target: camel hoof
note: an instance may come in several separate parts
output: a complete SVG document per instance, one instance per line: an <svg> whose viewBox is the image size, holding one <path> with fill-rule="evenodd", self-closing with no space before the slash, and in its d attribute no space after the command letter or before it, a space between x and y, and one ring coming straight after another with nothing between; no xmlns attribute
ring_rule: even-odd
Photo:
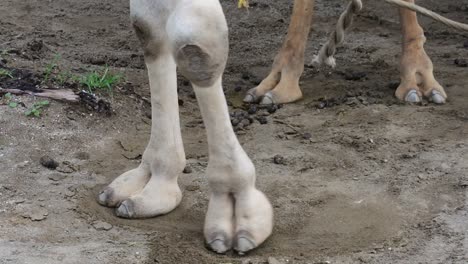
<svg viewBox="0 0 468 264"><path fill-rule="evenodd" d="M215 238L208 242L207 243L211 250L219 254L223 254L227 252L227 251L231 249L231 242L227 235L225 234L218 233L216 236L215 234Z"/></svg>
<svg viewBox="0 0 468 264"><path fill-rule="evenodd" d="M421 97L420 97L415 89L411 89L407 94L405 98L405 101L411 103L420 103L421 101Z"/></svg>
<svg viewBox="0 0 468 264"><path fill-rule="evenodd" d="M125 218L132 218L134 214L133 205L132 201L126 200L120 204L116 210L116 214L118 217Z"/></svg>
<svg viewBox="0 0 468 264"><path fill-rule="evenodd" d="M248 103L255 103L259 102L260 98L257 96L256 95L255 88L249 90L243 100L243 102Z"/></svg>
<svg viewBox="0 0 468 264"><path fill-rule="evenodd" d="M275 104L275 99L274 101L273 94L271 92L267 92L269 93L265 94L260 104L263 105L270 105Z"/></svg>
<svg viewBox="0 0 468 264"><path fill-rule="evenodd" d="M244 236L240 236L237 238L236 245L234 248L234 249L239 255L243 255L249 251L255 248L256 248L256 246L254 242L250 239Z"/></svg>
<svg viewBox="0 0 468 264"><path fill-rule="evenodd" d="M439 91L435 90L434 89L431 93L431 98L430 98L433 103L438 104L445 104L446 100L446 99Z"/></svg>

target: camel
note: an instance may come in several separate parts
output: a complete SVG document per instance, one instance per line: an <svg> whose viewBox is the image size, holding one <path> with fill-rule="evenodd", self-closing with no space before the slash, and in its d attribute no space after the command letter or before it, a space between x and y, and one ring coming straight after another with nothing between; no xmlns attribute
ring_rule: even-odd
<svg viewBox="0 0 468 264"><path fill-rule="evenodd" d="M271 235L273 227L273 209L267 197L255 186L256 174L254 165L241 146L232 128L222 85L222 76L228 56L228 28L219 0L130 0L131 20L144 52L151 93L152 117L151 137L142 157L141 165L120 175L98 194L98 201L101 205L114 208L117 216L125 218L148 218L168 213L178 206L183 197L177 180L186 163L179 121L176 69L191 82L199 104L207 132L209 153L209 163L206 172L211 192L204 227L204 234L207 245L216 253L224 253L231 249L243 254L259 246ZM305 45L311 25L314 0L295 0L293 14L285 42L274 62L270 75L247 95L246 101L253 102L261 99L263 103L288 103L299 99L302 95L298 82L303 70ZM444 103L446 96L444 90L433 77L431 61L424 51L423 44L425 40L422 28L418 24L415 12L400 10L403 35L403 55L401 63L402 81L396 92L398 98L415 103L423 96L430 97L435 103Z"/></svg>
<svg viewBox="0 0 468 264"><path fill-rule="evenodd" d="M299 81L304 69L304 54L307 41L312 22L313 9L314 1L306 0L295 0L292 17L286 38L281 49L275 58L270 73L258 86L248 91L244 99L246 103L277 104L290 103L302 99L302 92L299 86ZM400 21L402 32L402 54L400 64L400 84L394 95L399 99L411 103L420 103L424 97L437 104L442 104L446 103L447 95L444 89L435 78L433 72L433 63L424 50L425 39L423 28L419 25L416 13L407 9L400 8ZM415 0L403 0L414 4Z"/></svg>

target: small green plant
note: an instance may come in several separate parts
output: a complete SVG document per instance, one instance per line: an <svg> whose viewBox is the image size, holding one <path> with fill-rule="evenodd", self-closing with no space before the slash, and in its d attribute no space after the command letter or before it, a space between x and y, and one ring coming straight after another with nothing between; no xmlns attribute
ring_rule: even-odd
<svg viewBox="0 0 468 264"><path fill-rule="evenodd" d="M89 92L93 93L96 90L100 90L104 89L108 91L109 94L112 94L112 90L113 86L121 81L122 77L120 74L113 74L109 72L109 68L107 66L102 72L94 71L83 76L79 77L79 83L82 85L87 87Z"/></svg>
<svg viewBox="0 0 468 264"><path fill-rule="evenodd" d="M11 93L6 93L3 97L1 101L0 100L0 104L8 105L11 108L16 108L18 105L18 103L13 101L13 97Z"/></svg>
<svg viewBox="0 0 468 264"><path fill-rule="evenodd" d="M8 104L10 108L15 108L19 105L18 104L17 102L9 102L9 104Z"/></svg>
<svg viewBox="0 0 468 264"><path fill-rule="evenodd" d="M0 78L5 77L14 78L13 76L13 72L9 70L5 69L0 69Z"/></svg>
<svg viewBox="0 0 468 264"><path fill-rule="evenodd" d="M9 54L9 50L5 49L6 50L2 50L0 53L0 57L2 58L6 58Z"/></svg>
<svg viewBox="0 0 468 264"><path fill-rule="evenodd" d="M71 73L67 71L68 72L60 72L56 74L54 78L56 82L60 85L64 85L66 82L70 81L70 80L74 82L76 81L76 77L71 74Z"/></svg>
<svg viewBox="0 0 468 264"><path fill-rule="evenodd" d="M25 115L28 116L36 117L40 117L43 109L44 108L50 105L49 101L45 100L44 101L40 101L35 103L32 107L25 112Z"/></svg>
<svg viewBox="0 0 468 264"><path fill-rule="evenodd" d="M54 57L54 59L48 64L47 64L44 72L44 76L43 83L44 83L48 82L52 74L57 67L58 69L58 65L57 62L58 62L60 58L60 54L56 54Z"/></svg>
<svg viewBox="0 0 468 264"><path fill-rule="evenodd" d="M56 54L53 60L48 64L46 66L43 73L43 84L50 82L52 82L62 86L68 83L74 83L86 87L89 92L93 93L99 90L103 90L107 91L111 96L113 92L113 87L117 84L122 81L123 77L121 74L117 74L111 73L108 66L101 70L95 70L87 73L83 75L75 75L68 71L63 71L60 67L58 63L61 57L60 54Z"/></svg>

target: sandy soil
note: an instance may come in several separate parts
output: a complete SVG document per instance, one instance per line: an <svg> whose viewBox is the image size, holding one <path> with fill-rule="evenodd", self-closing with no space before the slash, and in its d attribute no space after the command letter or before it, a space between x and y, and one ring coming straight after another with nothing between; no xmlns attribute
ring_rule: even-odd
<svg viewBox="0 0 468 264"><path fill-rule="evenodd" d="M273 202L276 217L274 234L262 247L245 257L216 255L204 248L202 230L208 190L204 174L208 159L205 135L197 105L190 88L184 80L180 79L181 119L185 146L191 173L181 175L180 183L184 190L184 198L180 206L171 214L153 219L129 221L115 217L112 210L101 207L94 201L98 190L121 173L136 166L148 139L150 130L149 107L145 100L149 93L142 55L129 23L127 1L58 0L54 1L24 0L2 0L0 7L0 50L4 50L2 67L26 69L40 76L56 54L60 54L59 68L79 73L109 64L114 72L121 72L128 81L118 86L110 100L113 110L112 116L91 111L81 105L53 101L40 118L25 117L22 105L16 108L0 105L0 263L274 263L274 259L285 263L468 263L468 68L456 66L454 60L468 58L468 36L422 18L428 37L427 50L435 64L437 77L446 88L450 98L445 106L437 106L426 103L417 107L401 104L392 95L398 82L399 28L396 10L377 1L368 1L345 45L337 57L339 65L335 71L306 68L301 84L305 94L305 100L284 107L266 117L268 123L263 125L258 122L238 131L240 140L256 165L259 186ZM222 1L231 29L231 54L225 77L225 87L232 110L242 107L240 101L246 90L258 83L267 71L286 31L291 7L290 1L255 0L250 12L236 10L234 0ZM343 1L319 1L316 8L317 13L307 52L308 59L317 51L343 7ZM468 0L426 1L420 3L459 21L468 22ZM39 163L45 154L61 163L57 170L49 170ZM14 96L28 108L39 99L28 96ZM275 155L283 156L284 162L272 162Z"/></svg>

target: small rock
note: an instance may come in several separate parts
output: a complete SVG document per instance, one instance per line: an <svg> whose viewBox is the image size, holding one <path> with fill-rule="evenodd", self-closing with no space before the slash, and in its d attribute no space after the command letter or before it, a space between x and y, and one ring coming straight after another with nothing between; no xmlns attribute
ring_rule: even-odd
<svg viewBox="0 0 468 264"><path fill-rule="evenodd" d="M80 160L89 160L90 158L90 154L86 152L77 152L75 155L76 158Z"/></svg>
<svg viewBox="0 0 468 264"><path fill-rule="evenodd" d="M57 166L56 170L63 173L68 173L66 174L72 173L76 171L70 164L63 163L58 167Z"/></svg>
<svg viewBox="0 0 468 264"><path fill-rule="evenodd" d="M53 181L60 181L66 178L66 176L65 175L56 173L57 174L50 175L48 178Z"/></svg>
<svg viewBox="0 0 468 264"><path fill-rule="evenodd" d="M114 227L110 224L106 222L100 221L95 221L92 225L96 230L100 231L105 230L103 231L107 231L113 228Z"/></svg>
<svg viewBox="0 0 468 264"><path fill-rule="evenodd" d="M416 153L421 152L419 150L416 146L412 146L407 150L410 152Z"/></svg>
<svg viewBox="0 0 468 264"><path fill-rule="evenodd" d="M27 45L28 49L35 52L41 51L45 47L44 44L42 40L33 40L27 43Z"/></svg>
<svg viewBox="0 0 468 264"><path fill-rule="evenodd" d="M253 263L250 259L246 259L242 261L241 264L253 264Z"/></svg>
<svg viewBox="0 0 468 264"><path fill-rule="evenodd" d="M233 127L235 127L239 125L240 121L240 120L236 118L232 118L234 119L231 119L231 123Z"/></svg>
<svg viewBox="0 0 468 264"><path fill-rule="evenodd" d="M446 163L442 163L441 165L434 169L437 171L447 173L450 171L450 166Z"/></svg>
<svg viewBox="0 0 468 264"><path fill-rule="evenodd" d="M70 198L74 196L75 196L76 192L75 194L75 191L70 190L66 190L64 193L65 197Z"/></svg>
<svg viewBox="0 0 468 264"><path fill-rule="evenodd" d="M240 111L235 111L233 114L234 117L241 119L247 117L248 115L247 111L239 110Z"/></svg>
<svg viewBox="0 0 468 264"><path fill-rule="evenodd" d="M407 153L403 154L399 157L402 159L413 159L417 157L417 154L413 153Z"/></svg>
<svg viewBox="0 0 468 264"><path fill-rule="evenodd" d="M423 174L418 174L417 178L418 176L418 179L422 180L426 180L427 178L427 176Z"/></svg>
<svg viewBox="0 0 468 264"><path fill-rule="evenodd" d="M251 105L248 110L248 114L253 115L257 112L257 106L255 105Z"/></svg>
<svg viewBox="0 0 468 264"><path fill-rule="evenodd" d="M250 125L251 123L249 119L246 118L242 120L241 123L242 127L246 127Z"/></svg>
<svg viewBox="0 0 468 264"><path fill-rule="evenodd" d="M272 114L276 112L278 109L277 105L272 105L270 106L269 106L267 110L268 112L268 113Z"/></svg>
<svg viewBox="0 0 468 264"><path fill-rule="evenodd" d="M23 211L21 215L22 217L31 219L33 221L41 221L46 219L48 215L49 214L47 210L41 207L30 207L26 209L28 210Z"/></svg>
<svg viewBox="0 0 468 264"><path fill-rule="evenodd" d="M389 35L388 33L379 33L378 36L386 38L390 36Z"/></svg>
<svg viewBox="0 0 468 264"><path fill-rule="evenodd" d="M323 109L327 107L327 103L324 101L322 101L318 103L316 107L319 109Z"/></svg>
<svg viewBox="0 0 468 264"><path fill-rule="evenodd" d="M178 99L178 104L179 106L183 106L184 104L184 100L182 99Z"/></svg>
<svg viewBox="0 0 468 264"><path fill-rule="evenodd" d="M25 161L23 162L22 162L18 164L17 163L17 168L24 168L28 166L29 165L29 161Z"/></svg>
<svg viewBox="0 0 468 264"><path fill-rule="evenodd" d="M454 63L459 67L468 67L468 61L464 59L460 58L456 59L455 59Z"/></svg>
<svg viewBox="0 0 468 264"><path fill-rule="evenodd" d="M443 58L447 58L448 59L452 57L452 54L447 52L448 53L443 53L442 56Z"/></svg>
<svg viewBox="0 0 468 264"><path fill-rule="evenodd" d="M273 257L269 257L268 260L268 264L283 264L275 258Z"/></svg>
<svg viewBox="0 0 468 264"><path fill-rule="evenodd" d="M354 72L350 73L349 72L345 73L345 79L348 80L357 81L362 79L366 77L367 75L367 73L365 72Z"/></svg>
<svg viewBox="0 0 468 264"><path fill-rule="evenodd" d="M441 167L441 169L445 170L449 170L450 168L450 166L446 163L442 163L440 167Z"/></svg>
<svg viewBox="0 0 468 264"><path fill-rule="evenodd" d="M462 179L461 181L460 179L459 186L464 188L468 187L468 179Z"/></svg>
<svg viewBox="0 0 468 264"><path fill-rule="evenodd" d="M259 116L261 117L257 117L257 119L260 123L261 124L263 125L268 123L268 121L266 117L264 116Z"/></svg>
<svg viewBox="0 0 468 264"><path fill-rule="evenodd" d="M355 97L350 97L352 98L347 98L346 102L345 103L350 106L355 106L359 104L360 103L358 99Z"/></svg>
<svg viewBox="0 0 468 264"><path fill-rule="evenodd" d="M183 171L184 174L188 174L192 173L192 168L188 165L186 166L185 167Z"/></svg>
<svg viewBox="0 0 468 264"><path fill-rule="evenodd" d="M362 96L358 96L357 99L364 105L368 105L369 104L367 100L368 99Z"/></svg>
<svg viewBox="0 0 468 264"><path fill-rule="evenodd" d="M352 143L353 145L354 141L351 137L347 136L343 136L342 141L343 139L343 143L344 142L351 145Z"/></svg>
<svg viewBox="0 0 468 264"><path fill-rule="evenodd" d="M200 189L200 186L196 185L188 185L186 188L187 191L196 191Z"/></svg>
<svg viewBox="0 0 468 264"><path fill-rule="evenodd" d="M20 198L16 200L13 202L16 204L21 204L25 202L26 200L24 198Z"/></svg>
<svg viewBox="0 0 468 264"><path fill-rule="evenodd" d="M307 132L302 135L303 139L308 140L310 140L312 137L311 133Z"/></svg>
<svg viewBox="0 0 468 264"><path fill-rule="evenodd" d="M370 263L372 261L372 257L368 256L362 256L358 257L358 260L362 263Z"/></svg>
<svg viewBox="0 0 468 264"><path fill-rule="evenodd" d="M59 163L50 157L48 156L44 156L40 158L40 163L45 167L53 170L57 168L59 165Z"/></svg>
<svg viewBox="0 0 468 264"><path fill-rule="evenodd" d="M275 155L273 158L273 162L276 164L281 165L285 165L286 163L286 161L284 157L280 155Z"/></svg>

